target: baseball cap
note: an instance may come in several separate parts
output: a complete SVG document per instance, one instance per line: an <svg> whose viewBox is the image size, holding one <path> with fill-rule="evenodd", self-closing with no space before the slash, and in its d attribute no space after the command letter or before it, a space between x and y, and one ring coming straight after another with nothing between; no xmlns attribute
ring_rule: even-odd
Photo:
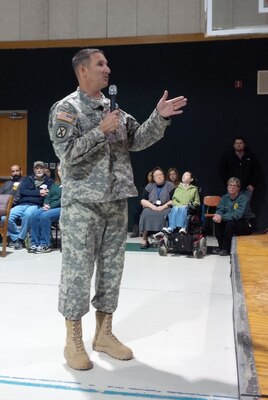
<svg viewBox="0 0 268 400"><path fill-rule="evenodd" d="M38 166L40 166L44 168L45 167L45 163L44 165L43 161L35 161L33 167L34 168Z"/></svg>

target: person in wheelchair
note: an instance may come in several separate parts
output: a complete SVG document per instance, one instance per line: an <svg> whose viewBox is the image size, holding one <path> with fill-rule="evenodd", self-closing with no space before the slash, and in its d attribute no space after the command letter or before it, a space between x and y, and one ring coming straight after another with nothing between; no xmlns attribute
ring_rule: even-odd
<svg viewBox="0 0 268 400"><path fill-rule="evenodd" d="M195 211L200 207L200 199L199 194L198 187L193 184L194 178L192 172L186 170L182 177L182 181L176 189L173 195L172 200L172 206L171 210L168 215L168 227L163 227L162 232L168 235L173 233L174 229L179 229L179 233L187 234L189 218L189 214L191 214Z"/></svg>

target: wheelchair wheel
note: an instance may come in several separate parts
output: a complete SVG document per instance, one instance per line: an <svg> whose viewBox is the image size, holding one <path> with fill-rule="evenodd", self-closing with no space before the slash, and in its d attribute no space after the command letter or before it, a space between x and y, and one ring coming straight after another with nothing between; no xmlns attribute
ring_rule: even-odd
<svg viewBox="0 0 268 400"><path fill-rule="evenodd" d="M205 237L202 237L199 242L199 246L202 253L202 256L205 256L207 252L207 242Z"/></svg>
<svg viewBox="0 0 268 400"><path fill-rule="evenodd" d="M194 257L197 259L199 259L203 257L203 254L201 249L195 249L193 252Z"/></svg>
<svg viewBox="0 0 268 400"><path fill-rule="evenodd" d="M165 246L161 246L158 248L158 252L160 256L166 256L167 254L167 248Z"/></svg>

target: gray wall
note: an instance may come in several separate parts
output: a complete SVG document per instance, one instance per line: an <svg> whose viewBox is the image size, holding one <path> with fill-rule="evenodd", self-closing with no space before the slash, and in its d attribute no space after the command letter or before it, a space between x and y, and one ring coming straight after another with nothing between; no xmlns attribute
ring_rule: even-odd
<svg viewBox="0 0 268 400"><path fill-rule="evenodd" d="M127 37L149 35L159 35L204 32L204 11L203 0L0 0L0 41L50 40L96 38Z"/></svg>
<svg viewBox="0 0 268 400"><path fill-rule="evenodd" d="M126 37L137 38L145 36L177 35L203 33L206 31L205 22L206 18L204 0L0 0L0 44L6 42L61 40L77 40L97 38L119 38ZM215 30L239 27L248 27L266 25L268 30L268 13L258 13L258 0L212 0L212 24Z"/></svg>

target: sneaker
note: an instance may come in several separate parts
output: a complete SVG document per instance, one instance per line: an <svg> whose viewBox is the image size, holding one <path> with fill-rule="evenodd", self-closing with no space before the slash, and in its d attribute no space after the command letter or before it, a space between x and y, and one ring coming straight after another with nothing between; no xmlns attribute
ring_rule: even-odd
<svg viewBox="0 0 268 400"><path fill-rule="evenodd" d="M14 245L14 249L17 250L23 249L24 247L24 241L21 239L17 239Z"/></svg>
<svg viewBox="0 0 268 400"><path fill-rule="evenodd" d="M173 232L171 228L166 228L165 226L162 230L162 232L168 235L171 235Z"/></svg>
<svg viewBox="0 0 268 400"><path fill-rule="evenodd" d="M164 237L164 233L163 232L159 232L153 235L153 237L154 239L159 240L163 238Z"/></svg>
<svg viewBox="0 0 268 400"><path fill-rule="evenodd" d="M221 250L219 247L215 247L217 248L212 249L212 254L216 255L220 255L219 254Z"/></svg>
<svg viewBox="0 0 268 400"><path fill-rule="evenodd" d="M50 246L43 245L39 245L36 250L35 253L47 253L52 251L50 250L52 250Z"/></svg>
<svg viewBox="0 0 268 400"><path fill-rule="evenodd" d="M230 255L228 251L224 249L221 249L218 254L221 256L229 256Z"/></svg>
<svg viewBox="0 0 268 400"><path fill-rule="evenodd" d="M14 248L16 241L9 241L8 246L10 248Z"/></svg>
<svg viewBox="0 0 268 400"><path fill-rule="evenodd" d="M179 234L187 234L186 228L182 228L179 230Z"/></svg>
<svg viewBox="0 0 268 400"><path fill-rule="evenodd" d="M36 253L37 249L38 249L38 245L33 245L29 247L28 250L29 253Z"/></svg>

